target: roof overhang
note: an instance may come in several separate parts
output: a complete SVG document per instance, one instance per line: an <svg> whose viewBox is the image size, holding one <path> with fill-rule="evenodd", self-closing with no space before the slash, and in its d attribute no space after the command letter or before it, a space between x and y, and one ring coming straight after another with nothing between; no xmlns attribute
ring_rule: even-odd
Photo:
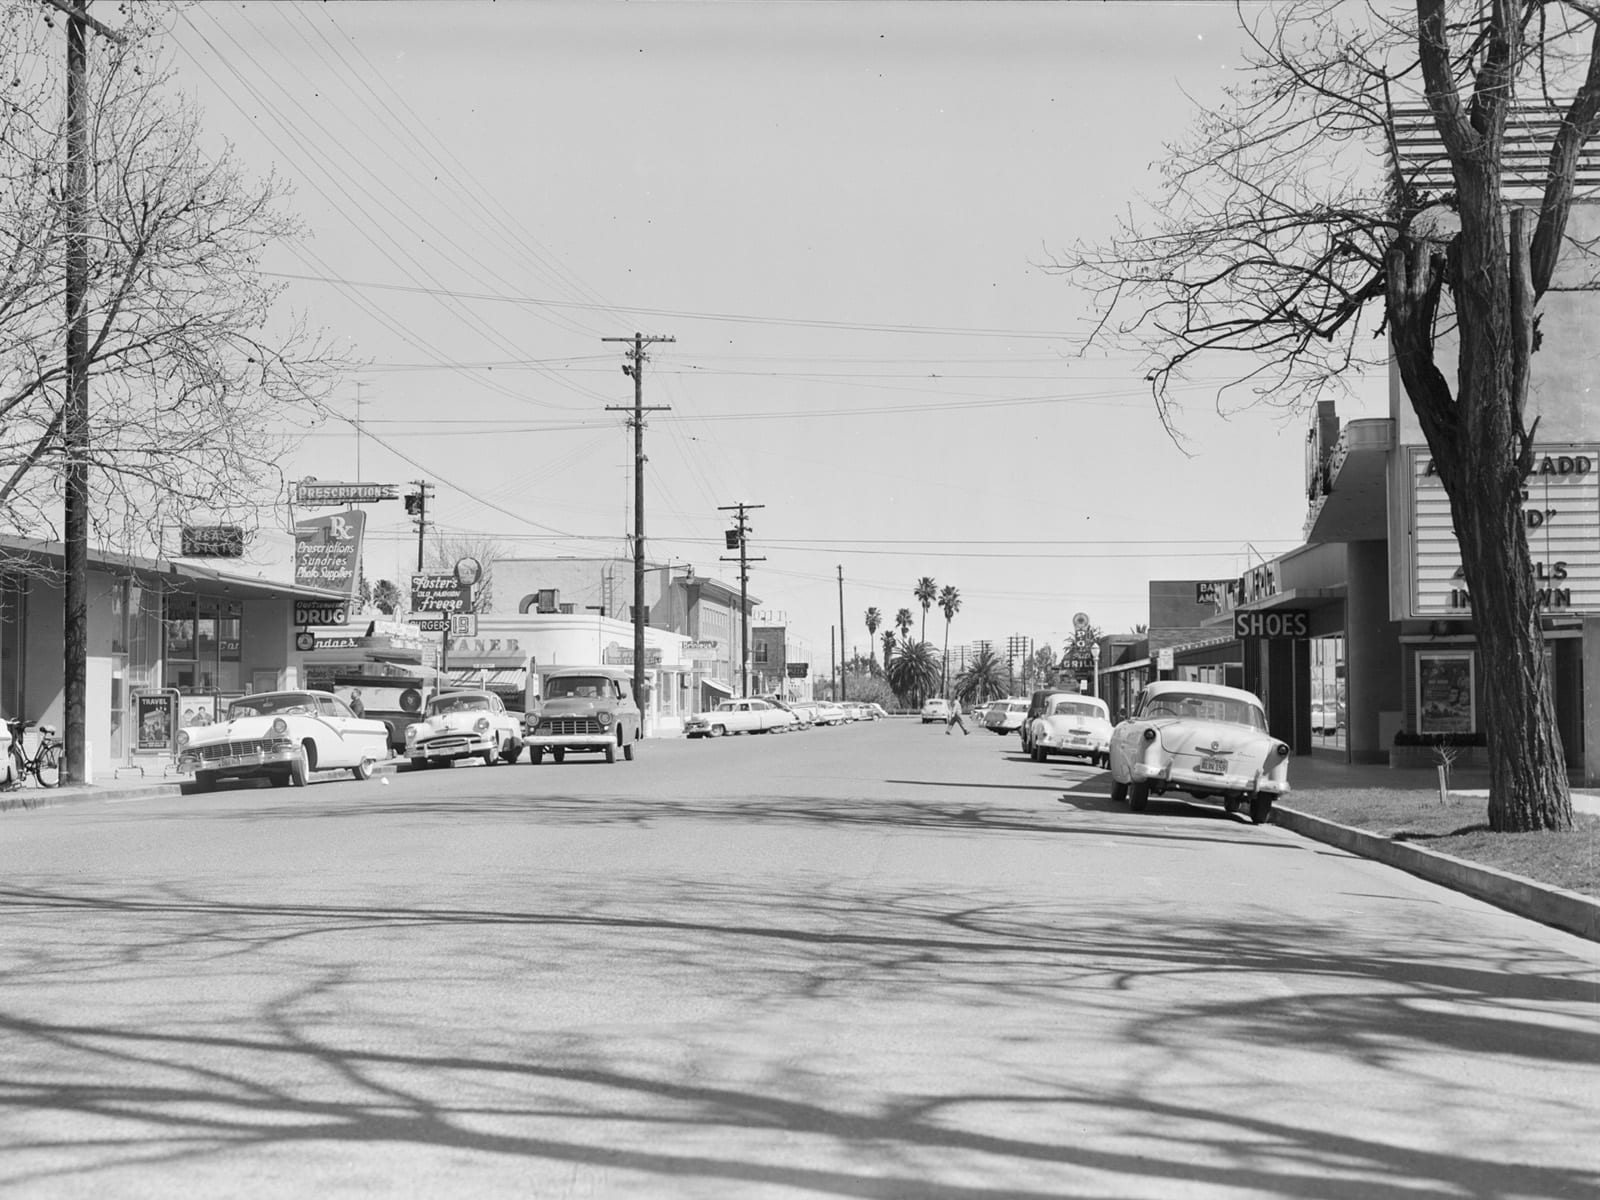
<svg viewBox="0 0 1600 1200"><path fill-rule="evenodd" d="M1385 417L1350 421L1344 428L1313 497L1303 531L1307 544L1383 540L1387 535L1387 467L1389 454L1395 444L1394 421Z"/></svg>
<svg viewBox="0 0 1600 1200"><path fill-rule="evenodd" d="M185 561L169 561L91 548L87 557L91 569L137 579L143 586L171 590L205 587L239 596L274 597L298 597L335 600L349 600L347 592L231 573ZM7 559L20 560L46 572L64 570L65 555L63 543L0 534L0 563Z"/></svg>
<svg viewBox="0 0 1600 1200"><path fill-rule="evenodd" d="M702 684L727 695L731 697L734 693L732 687L714 678L706 677L699 680Z"/></svg>

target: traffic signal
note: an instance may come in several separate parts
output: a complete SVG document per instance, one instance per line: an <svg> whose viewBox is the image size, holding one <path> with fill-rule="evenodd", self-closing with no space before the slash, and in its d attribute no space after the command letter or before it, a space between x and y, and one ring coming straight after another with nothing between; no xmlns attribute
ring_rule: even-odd
<svg viewBox="0 0 1600 1200"><path fill-rule="evenodd" d="M424 510L424 495L420 492L406 494L404 498L405 511L408 516L415 516L422 515Z"/></svg>
<svg viewBox="0 0 1600 1200"><path fill-rule="evenodd" d="M730 529L725 532L725 544L727 549L732 550L740 549L741 541L741 535L742 531L739 529Z"/></svg>

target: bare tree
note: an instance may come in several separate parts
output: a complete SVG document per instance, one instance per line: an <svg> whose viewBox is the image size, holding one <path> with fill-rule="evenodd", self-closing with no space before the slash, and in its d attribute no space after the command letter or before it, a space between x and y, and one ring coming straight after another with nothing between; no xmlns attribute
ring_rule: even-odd
<svg viewBox="0 0 1600 1200"><path fill-rule="evenodd" d="M286 484L278 465L299 434L318 419L341 364L325 340L294 317L275 317L281 286L264 281L259 263L268 246L300 232L279 179L248 180L227 150L208 154L198 112L175 93L157 41L169 5L123 6L125 44L98 43L89 74L89 378L92 405L89 453L91 537L100 544L131 552L161 552L164 530L187 523L230 522L252 531L280 512ZM40 6L8 5L0 19L0 58L8 64L0 94L0 410L0 527L43 538L60 538L66 374L63 323L65 118L59 31Z"/></svg>
<svg viewBox="0 0 1600 1200"><path fill-rule="evenodd" d="M1522 485L1533 466L1533 432L1524 413L1541 301L1570 239L1567 229L1580 153L1600 127L1600 53L1594 4L1575 0L1416 0L1411 7L1301 0L1239 14L1254 42L1244 79L1169 152L1160 198L1103 247L1076 247L1054 264L1103 299L1096 339L1145 351L1156 409L1174 438L1182 435L1174 388L1197 357L1239 359L1235 383L1216 394L1219 412L1255 405L1299 406L1334 388L1355 368L1396 366L1450 501L1482 654L1491 787L1489 822L1494 830L1569 829L1572 819L1564 757L1555 721L1523 516ZM1526 209L1507 199L1507 135L1526 145L1542 127L1544 168ZM1400 149L1409 108L1431 132L1449 165L1439 182Z"/></svg>
<svg viewBox="0 0 1600 1200"><path fill-rule="evenodd" d="M440 535L429 544L426 553L427 571L438 573L454 571L457 563L465 559L475 560L483 573L474 593L474 612L485 613L493 611L493 566L498 559L507 555L504 547L492 537L471 535Z"/></svg>

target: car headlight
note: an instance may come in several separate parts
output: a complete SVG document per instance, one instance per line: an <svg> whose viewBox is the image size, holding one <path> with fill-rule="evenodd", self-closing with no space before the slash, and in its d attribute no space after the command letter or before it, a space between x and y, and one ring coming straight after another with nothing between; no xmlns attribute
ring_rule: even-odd
<svg viewBox="0 0 1600 1200"><path fill-rule="evenodd" d="M414 742L418 736L419 728L416 724L407 726L405 733L405 740L409 743Z"/></svg>
<svg viewBox="0 0 1600 1200"><path fill-rule="evenodd" d="M602 728L607 728L612 724L615 718L613 713L609 711L603 710L596 714L596 719Z"/></svg>
<svg viewBox="0 0 1600 1200"><path fill-rule="evenodd" d="M188 730L184 729L180 729L177 735L176 743L179 749L186 747L189 743L190 737Z"/></svg>
<svg viewBox="0 0 1600 1200"><path fill-rule="evenodd" d="M270 731L274 736L281 737L287 735L289 731L289 727L287 721L282 717L276 717L271 726Z"/></svg>
<svg viewBox="0 0 1600 1200"><path fill-rule="evenodd" d="M487 717L480 717L475 721L474 728L477 733L487 733L490 728L491 723Z"/></svg>

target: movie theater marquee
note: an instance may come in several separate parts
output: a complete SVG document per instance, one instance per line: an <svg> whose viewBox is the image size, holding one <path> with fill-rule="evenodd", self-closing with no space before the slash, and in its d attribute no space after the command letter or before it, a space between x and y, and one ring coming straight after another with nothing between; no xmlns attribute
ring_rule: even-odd
<svg viewBox="0 0 1600 1200"><path fill-rule="evenodd" d="M1547 612L1600 613L1600 445L1536 445L1534 467L1524 484L1524 520L1540 606ZM1445 491L1426 447L1412 449L1410 468L1412 512L1411 616L1467 618L1472 605Z"/></svg>

